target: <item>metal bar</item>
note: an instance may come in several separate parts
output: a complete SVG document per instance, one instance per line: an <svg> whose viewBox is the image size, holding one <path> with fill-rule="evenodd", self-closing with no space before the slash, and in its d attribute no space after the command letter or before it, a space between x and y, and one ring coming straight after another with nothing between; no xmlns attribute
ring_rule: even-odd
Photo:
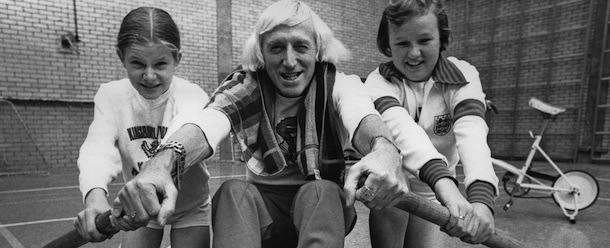
<svg viewBox="0 0 610 248"><path fill-rule="evenodd" d="M536 178L539 178L547 181L551 181L552 182L558 178L557 176L554 176L539 172L531 170L528 170L526 173L526 174Z"/></svg>
<svg viewBox="0 0 610 248"><path fill-rule="evenodd" d="M73 0L73 10L74 14L75 32L75 41L78 42L80 41L80 38L78 32L78 26L77 15L76 0Z"/></svg>
<svg viewBox="0 0 610 248"><path fill-rule="evenodd" d="M571 189L557 188L545 185L541 185L535 184L524 183L519 186L523 188L528 188L536 190L546 191L550 191L554 192L559 191L566 192L570 192L573 190Z"/></svg>
<svg viewBox="0 0 610 248"><path fill-rule="evenodd" d="M593 112L594 119L593 126L594 124L593 132L593 136L591 140L591 146L590 157L593 158L595 157L595 151L598 144L598 138L596 138L600 132L604 134L604 131L598 131L599 127L603 128L605 122L604 117L600 117L600 106L604 106L607 104L601 104L602 98L602 79L604 69L605 53L601 52L598 75L599 80L597 84L597 92L596 90L594 113ZM603 31L601 49L602 51L606 50L606 46L608 39L608 24L610 17L610 4L606 3L605 18L603 27ZM603 142L603 140L599 140L599 144Z"/></svg>

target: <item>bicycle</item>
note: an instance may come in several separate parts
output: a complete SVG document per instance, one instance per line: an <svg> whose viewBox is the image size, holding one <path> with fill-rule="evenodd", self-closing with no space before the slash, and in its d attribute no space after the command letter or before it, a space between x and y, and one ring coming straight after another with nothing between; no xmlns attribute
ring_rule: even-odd
<svg viewBox="0 0 610 248"><path fill-rule="evenodd" d="M536 136L530 129L529 134L534 140L524 165L520 169L509 163L498 159L492 158L492 164L507 171L502 178L504 189L511 199L502 207L506 211L512 206L514 202L513 198L553 198L554 202L561 208L565 216L569 218L570 223L575 224L575 218L579 211L587 208L594 204L598 197L599 193L599 184L595 177L586 171L578 170L571 170L563 172L539 145L541 141L548 125L551 120L555 120L559 114L565 112L565 108L557 107L542 101L536 98L531 98L528 105L541 113L544 121L541 131ZM555 170L559 174L556 176L550 175L532 170L533 164L532 162L536 153L540 153L545 159ZM529 190L533 190L549 194L541 196L528 196ZM498 109L489 101L487 101L488 110L493 110L496 114ZM552 184L542 182L541 180L552 182Z"/></svg>

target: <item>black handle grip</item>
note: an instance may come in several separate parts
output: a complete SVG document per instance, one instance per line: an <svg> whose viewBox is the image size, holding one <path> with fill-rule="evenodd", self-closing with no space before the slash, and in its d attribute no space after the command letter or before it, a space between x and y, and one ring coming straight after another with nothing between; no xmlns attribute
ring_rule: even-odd
<svg viewBox="0 0 610 248"><path fill-rule="evenodd" d="M419 217L440 226L445 226L453 218L458 218L451 215L447 207L441 205L430 201L423 197L411 192L408 192L405 198L396 205L397 208ZM528 246L506 234L505 232L495 229L491 237L482 244L488 247L499 248L526 248ZM356 187L361 188L366 180L366 174L360 178Z"/></svg>
<svg viewBox="0 0 610 248"><path fill-rule="evenodd" d="M43 248L76 248L84 245L89 242L85 240L80 235L77 230L71 230L71 231L52 241L45 245ZM111 224L109 218L111 214L110 210L105 212L98 215L95 220L96 227L100 233L111 236L119 232L119 229L114 228Z"/></svg>

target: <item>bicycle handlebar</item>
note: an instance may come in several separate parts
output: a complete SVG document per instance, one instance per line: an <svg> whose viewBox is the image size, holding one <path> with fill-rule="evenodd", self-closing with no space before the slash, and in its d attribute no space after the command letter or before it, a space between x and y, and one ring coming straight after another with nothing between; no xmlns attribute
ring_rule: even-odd
<svg viewBox="0 0 610 248"><path fill-rule="evenodd" d="M486 100L486 110L488 111L492 111L496 114L500 113L499 112L497 108L493 103L491 100L487 100L486 98L485 102Z"/></svg>

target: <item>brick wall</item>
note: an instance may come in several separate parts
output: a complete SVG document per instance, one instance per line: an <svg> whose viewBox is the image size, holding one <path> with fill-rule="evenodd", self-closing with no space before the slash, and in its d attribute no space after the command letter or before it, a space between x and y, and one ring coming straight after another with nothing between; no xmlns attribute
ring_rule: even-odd
<svg viewBox="0 0 610 248"><path fill-rule="evenodd" d="M325 21L334 32L335 36L352 52L351 60L338 65L338 69L347 73L359 75L361 77L365 77L376 68L379 64L387 59L377 51L376 43L377 30L381 16L387 0L349 0L345 1L325 0L318 0L305 2ZM245 1L233 1L233 60L234 64L238 64L243 50L242 48L245 42L251 33L251 27L255 24L258 17L266 7L276 1L264 0L247 0Z"/></svg>
<svg viewBox="0 0 610 248"><path fill-rule="evenodd" d="M201 86L206 92L211 93L218 83L217 5L215 0L155 1L105 1L77 0L78 34L82 41L79 45L79 54L59 53L60 36L75 31L73 1L9 0L0 2L0 98L11 100L24 118L34 140L50 167L74 166L78 151L92 117L92 98L101 83L124 77L125 73L114 51L114 45L121 18L130 10L138 6L147 5L163 8L173 16L182 33L183 58L177 74ZM489 142L494 155L500 157L523 157L527 152L530 142L527 130L539 130L539 116L527 106L527 100L533 96L567 108L567 112L552 124L543 145L554 158L572 159L582 137L587 87L587 59L585 55L590 43L590 5L598 0L529 0L513 1L466 0L445 2L455 38L447 53L470 62L479 69L486 93L500 108L501 114L489 116L490 130ZM376 50L375 41L380 14L388 0L342 0L306 1L329 25L336 35L352 52L352 60L337 66L339 70L365 77L380 63L387 60ZM232 63L237 66L245 42L258 16L272 0L231 0ZM7 122L0 122L3 129L20 131ZM3 133L0 141L6 143L12 136ZM240 157L239 148L234 145L236 159ZM4 143L0 152L9 153ZM3 120L8 118L1 111Z"/></svg>
<svg viewBox="0 0 610 248"><path fill-rule="evenodd" d="M448 52L453 55L466 60L478 68L487 98L494 101L501 111L499 115L487 115L490 128L489 142L494 156L520 158L527 156L532 141L527 131L539 132L542 118L527 104L531 96L568 109L557 120L551 123L541 146L555 159L573 160L582 138L582 129L588 79L585 75L587 71L587 49L590 42L587 32L590 28L590 13L591 0L557 0L540 1L534 0L508 1L468 0L466 1L449 1L446 5L454 35L454 41Z"/></svg>
<svg viewBox="0 0 610 248"><path fill-rule="evenodd" d="M215 1L180 1L180 5L169 1L106 1L80 0L76 2L78 33L81 40L79 47L80 54L59 53L60 36L68 32L75 32L73 1L44 1L30 0L28 1L0 1L0 25L2 36L0 72L3 79L0 97L24 100L83 101L89 103L100 84L125 77L125 73L114 51L114 45L122 17L135 7L148 5L163 8L173 16L182 33L182 48L184 55L177 74L201 85L205 90L212 90L216 80L215 51L216 40L215 23Z"/></svg>
<svg viewBox="0 0 610 248"><path fill-rule="evenodd" d="M85 138L88 126L92 120L93 110L92 99L100 84L125 77L125 72L116 55L114 47L120 21L130 10L140 6L152 6L162 8L172 15L181 30L183 57L177 74L201 86L206 92L211 93L218 83L216 0L154 1L105 1L83 0L76 1L79 42L78 53L62 53L60 47L60 37L68 32L75 33L73 1L9 0L0 2L0 99L10 99L22 117L33 140L13 137L29 137L18 122L0 122L3 129L19 131L18 136L1 133L0 142L13 144L9 150L6 145L0 146L0 152L14 156L22 156L27 149L12 149L17 146L29 147L28 155L32 160L11 161L12 169L30 167L34 169L42 163L50 167L75 166L79 148ZM374 46L379 17L386 1L349 0L341 1L306 1L335 32L337 36L352 52L352 60L338 66L340 70L366 77L383 59ZM275 1L252 0L242 1L233 0L231 5L232 21L232 65L237 66L242 51L242 47L262 9ZM7 121L14 111L7 107L7 111L0 112L0 117ZM236 159L240 157L239 146L234 146ZM9 160L0 169L5 171Z"/></svg>
<svg viewBox="0 0 610 248"><path fill-rule="evenodd" d="M93 103L56 101L11 100L11 103L4 101L0 101L0 143L2 151L0 155L0 172L12 172L42 170L52 167L66 167L75 166L78 155L78 150L85 139L88 127L93 118Z"/></svg>

